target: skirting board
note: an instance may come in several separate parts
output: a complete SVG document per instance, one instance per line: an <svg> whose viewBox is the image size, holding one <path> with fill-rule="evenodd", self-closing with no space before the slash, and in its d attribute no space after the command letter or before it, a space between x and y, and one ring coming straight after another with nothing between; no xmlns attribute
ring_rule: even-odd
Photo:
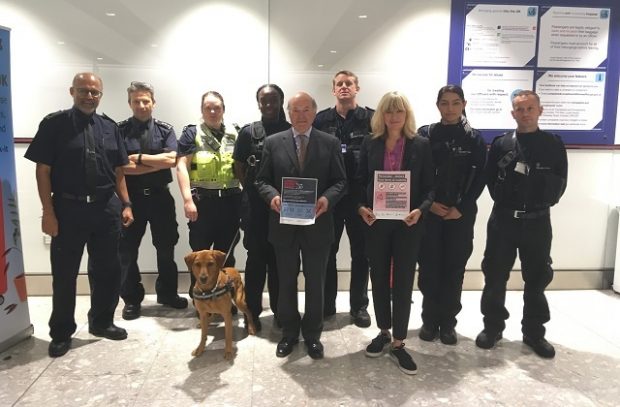
<svg viewBox="0 0 620 407"><path fill-rule="evenodd" d="M612 282L613 270L554 270L554 279L547 289L554 290L599 289L610 289ZM52 294L51 274L26 275L28 294L34 296L43 296ZM464 290L482 290L484 283L484 278L481 270L468 270L465 274L463 286ZM153 294L157 275L153 272L142 272L142 282L148 294ZM508 286L508 290L523 290L523 283L520 270L512 271ZM88 280L86 274L78 274L77 291L79 295L89 294ZM338 274L339 290L348 290L350 279L350 272L346 270L340 270ZM189 287L189 274L185 272L179 272L179 293L186 293ZM303 275L300 275L299 288L303 290ZM415 286L417 290L417 272Z"/></svg>

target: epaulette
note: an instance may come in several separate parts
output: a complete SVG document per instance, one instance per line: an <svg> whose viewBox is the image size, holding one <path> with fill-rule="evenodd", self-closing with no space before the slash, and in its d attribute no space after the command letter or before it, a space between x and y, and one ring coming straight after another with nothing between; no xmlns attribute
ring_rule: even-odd
<svg viewBox="0 0 620 407"><path fill-rule="evenodd" d="M49 114L44 117L44 120L49 120L58 117L64 113L69 111L67 110L60 110L56 112L54 112Z"/></svg>
<svg viewBox="0 0 620 407"><path fill-rule="evenodd" d="M362 108L360 107L355 109L355 116L359 119L365 119L365 118L373 115L374 114L374 110L368 107Z"/></svg>
<svg viewBox="0 0 620 407"><path fill-rule="evenodd" d="M252 123L246 123L248 124L244 124L238 131L238 134L240 134L245 131L252 133L251 132L250 125L251 127Z"/></svg>
<svg viewBox="0 0 620 407"><path fill-rule="evenodd" d="M108 116L104 113L102 113L101 116L103 118L109 121L110 121L115 124L116 126L117 122Z"/></svg>
<svg viewBox="0 0 620 407"><path fill-rule="evenodd" d="M195 127L197 126L193 124L189 124L185 126L184 125L183 131L184 131L189 128L191 127Z"/></svg>
<svg viewBox="0 0 620 407"><path fill-rule="evenodd" d="M511 130L510 132L506 132L494 137L491 143L492 144L493 144L501 138L505 136L509 135L513 132Z"/></svg>
<svg viewBox="0 0 620 407"><path fill-rule="evenodd" d="M333 107L329 107L329 108L324 109L318 112L317 115L317 116L321 114L324 114L330 110L334 108Z"/></svg>
<svg viewBox="0 0 620 407"><path fill-rule="evenodd" d="M154 119L154 123L159 126L169 130L173 128L174 127L170 124L166 122L156 119Z"/></svg>
<svg viewBox="0 0 620 407"><path fill-rule="evenodd" d="M430 125L424 125L417 129L417 134L423 137L428 138L430 137Z"/></svg>
<svg viewBox="0 0 620 407"><path fill-rule="evenodd" d="M125 127L126 126L129 124L130 124L130 119L126 119L117 123L117 126L121 127Z"/></svg>

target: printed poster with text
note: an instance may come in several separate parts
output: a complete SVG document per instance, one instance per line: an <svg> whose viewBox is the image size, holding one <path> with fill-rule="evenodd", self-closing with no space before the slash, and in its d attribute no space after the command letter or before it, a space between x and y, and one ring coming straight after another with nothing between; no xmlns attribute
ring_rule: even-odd
<svg viewBox="0 0 620 407"><path fill-rule="evenodd" d="M12 127L10 57L9 41L10 37L7 29L0 27L0 201L2 205L0 209L0 324L0 352L20 340L32 334L32 327L30 323L27 299L26 282L24 271L18 210L13 133Z"/></svg>
<svg viewBox="0 0 620 407"><path fill-rule="evenodd" d="M609 52L611 8L554 6L533 2L520 4L484 4L468 3L466 7L462 51L461 83L468 101L467 110L468 118L472 125L483 131L485 138L500 134L495 129L502 131L513 129L515 124L511 114L513 97L519 90L534 89L539 94L544 110L539 122L541 129L558 132L570 142L603 142L613 135L611 114L615 112L617 98L609 98L606 92L609 80L608 71L611 56Z"/></svg>
<svg viewBox="0 0 620 407"><path fill-rule="evenodd" d="M373 212L377 219L403 220L410 212L410 171L375 171L374 176L374 187Z"/></svg>
<svg viewBox="0 0 620 407"><path fill-rule="evenodd" d="M315 223L318 179L314 178L282 177L281 197L280 224L303 225L311 225Z"/></svg>

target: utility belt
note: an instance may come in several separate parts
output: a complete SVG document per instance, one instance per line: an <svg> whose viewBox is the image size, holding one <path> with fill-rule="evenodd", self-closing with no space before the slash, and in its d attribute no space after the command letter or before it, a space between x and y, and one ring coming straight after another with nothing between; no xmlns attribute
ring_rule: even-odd
<svg viewBox="0 0 620 407"><path fill-rule="evenodd" d="M114 193L113 189L107 191L89 195L79 195L63 192L58 193L54 193L54 197L58 196L63 199L82 202L86 203L103 202L107 201Z"/></svg>
<svg viewBox="0 0 620 407"><path fill-rule="evenodd" d="M550 212L549 208L530 210L517 210L499 207L495 207L493 210L499 214L504 216L508 216L515 219L534 219L542 217L549 216Z"/></svg>
<svg viewBox="0 0 620 407"><path fill-rule="evenodd" d="M130 195L150 196L153 195L161 193L168 190L168 185L163 185L165 186L157 186L146 188L132 188L128 191Z"/></svg>
<svg viewBox="0 0 620 407"><path fill-rule="evenodd" d="M212 198L222 198L232 196L241 193L241 189L237 187L224 189L208 189L197 187L191 189L192 196L198 200Z"/></svg>

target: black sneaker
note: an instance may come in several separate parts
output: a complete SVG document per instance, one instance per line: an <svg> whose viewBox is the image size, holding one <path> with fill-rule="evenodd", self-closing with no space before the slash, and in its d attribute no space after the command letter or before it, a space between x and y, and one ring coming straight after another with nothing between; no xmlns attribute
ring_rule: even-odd
<svg viewBox="0 0 620 407"><path fill-rule="evenodd" d="M371 341L371 342L366 348L365 354L369 357L378 357L382 355L384 350L385 346L391 343L391 338L389 334L379 333L379 335Z"/></svg>
<svg viewBox="0 0 620 407"><path fill-rule="evenodd" d="M439 333L439 329L435 327L432 327L426 324L423 324L418 334L419 338L425 341L430 342L434 341L437 337Z"/></svg>
<svg viewBox="0 0 620 407"><path fill-rule="evenodd" d="M553 346L544 338L539 338L541 339L534 340L526 336L523 336L523 342L533 350L537 355L543 358L551 359L555 357L555 350Z"/></svg>
<svg viewBox="0 0 620 407"><path fill-rule="evenodd" d="M352 310L351 309L350 314L351 316L355 325L362 328L369 327L371 324L371 319L369 314L366 309L360 309L356 311Z"/></svg>
<svg viewBox="0 0 620 407"><path fill-rule="evenodd" d="M502 337L502 332L496 333L491 331L484 329L486 330L481 331L476 338L475 342L477 347L484 349L489 349L493 348Z"/></svg>
<svg viewBox="0 0 620 407"><path fill-rule="evenodd" d="M440 328L440 333L439 337L441 342L446 345L456 345L458 340L456 332L454 328Z"/></svg>
<svg viewBox="0 0 620 407"><path fill-rule="evenodd" d="M404 342L397 348L391 347L390 352L391 357L397 364L400 370L406 374L413 375L417 373L417 366L413 359L407 352L404 348L405 345Z"/></svg>

